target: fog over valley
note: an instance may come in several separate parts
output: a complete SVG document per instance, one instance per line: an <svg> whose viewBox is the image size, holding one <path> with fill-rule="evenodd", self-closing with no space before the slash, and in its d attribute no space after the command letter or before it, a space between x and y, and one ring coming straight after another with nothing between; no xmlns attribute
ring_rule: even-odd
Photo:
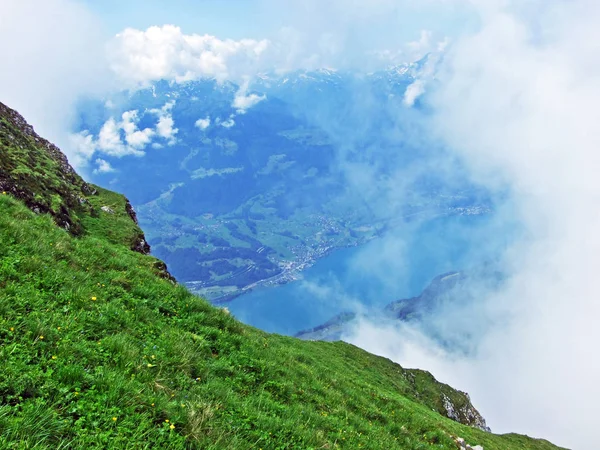
<svg viewBox="0 0 600 450"><path fill-rule="evenodd" d="M95 2L84 0L5 0L0 3L0 47L5 69L0 72L0 101L21 112L40 134L59 146L86 182L124 194L132 204L153 256L165 262L178 283L244 323L265 331L311 341L344 341L406 367L427 370L440 381L467 393L494 433L521 433L571 448L595 448L600 366L593 353L600 334L594 322L600 310L595 272L600 265L600 180L600 133L593 110L600 97L600 3L592 1L432 0L413 2L402 0L259 0L227 2L174 0L168 7L157 1Z"/></svg>

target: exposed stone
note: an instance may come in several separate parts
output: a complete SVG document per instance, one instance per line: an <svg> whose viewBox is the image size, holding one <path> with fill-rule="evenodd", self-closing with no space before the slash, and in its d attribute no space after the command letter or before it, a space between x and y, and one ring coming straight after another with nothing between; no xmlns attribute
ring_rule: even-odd
<svg viewBox="0 0 600 450"><path fill-rule="evenodd" d="M168 270L167 266L163 261L159 260L158 260L153 264L154 268L158 271L158 275L162 278L166 279L170 281L175 284L177 283L176 279L172 276Z"/></svg>
<svg viewBox="0 0 600 450"><path fill-rule="evenodd" d="M4 170L0 172L0 189L23 201L32 211L51 214L59 227L69 230L74 235L80 234L83 230L76 214L72 214L72 210L80 210L82 206L78 199L77 193L89 188L68 162L66 156L53 144L37 135L34 130L19 113L0 103L0 147L15 147L29 152L29 158L22 163L30 168L37 167L38 164L45 167L50 161L57 166L51 169L54 183L48 183L46 178L35 177L23 172L14 172L14 163L8 156L0 154L0 159ZM57 194L64 203L58 207L53 202Z"/></svg>
<svg viewBox="0 0 600 450"><path fill-rule="evenodd" d="M144 235L140 234L132 246L131 249L135 251L146 255L151 253L150 252L150 246L145 239Z"/></svg>
<svg viewBox="0 0 600 450"><path fill-rule="evenodd" d="M111 208L107 206L102 206L101 209L104 212L110 214L114 214L114 210Z"/></svg>
<svg viewBox="0 0 600 450"><path fill-rule="evenodd" d="M126 210L128 214L137 226L139 224L135 210L129 201L130 200L127 200L126 205Z"/></svg>
<svg viewBox="0 0 600 450"><path fill-rule="evenodd" d="M442 393L442 403L447 417L458 422L474 427L487 432L491 432L491 429L487 425L485 420L482 415L478 412L472 404L469 396L467 393L461 392L467 400L465 404L458 408L445 393Z"/></svg>
<svg viewBox="0 0 600 450"><path fill-rule="evenodd" d="M478 445L472 446L466 443L465 439L460 437L454 437L454 441L458 446L461 450L484 450L484 446Z"/></svg>

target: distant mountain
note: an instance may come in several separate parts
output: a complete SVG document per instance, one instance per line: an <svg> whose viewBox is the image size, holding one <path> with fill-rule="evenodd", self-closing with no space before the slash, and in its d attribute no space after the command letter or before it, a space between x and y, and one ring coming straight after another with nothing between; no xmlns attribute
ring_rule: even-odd
<svg viewBox="0 0 600 450"><path fill-rule="evenodd" d="M396 173L428 159L434 146L411 141L416 113L399 107L405 89L413 81L418 65L408 65L366 75L328 70L261 75L244 86L207 80L180 83L158 82L143 90L121 93L103 101L89 100L81 104L77 132L96 147L94 182L125 192L135 207L156 255L167 262L175 275L192 289L213 299L227 299L259 284L284 283L297 277L298 272L335 248L359 245L377 236L407 217L431 217L442 214L481 214L491 208L483 192L464 182L449 186L434 173L419 174L405 186L402 201L389 197L389 185Z"/></svg>
<svg viewBox="0 0 600 450"><path fill-rule="evenodd" d="M476 271L468 272L454 271L437 276L431 282L418 296L394 301L388 304L381 310L359 314L352 312L345 312L314 328L297 333L296 337L307 340L337 341L350 335L361 320L376 321L380 324L397 326L403 323L415 327L450 351L469 353L476 338L487 327L487 323L474 323L462 315L463 307L476 304L483 292L488 292L503 282L504 276L494 269L493 265L487 264ZM465 307L464 311L473 309Z"/></svg>

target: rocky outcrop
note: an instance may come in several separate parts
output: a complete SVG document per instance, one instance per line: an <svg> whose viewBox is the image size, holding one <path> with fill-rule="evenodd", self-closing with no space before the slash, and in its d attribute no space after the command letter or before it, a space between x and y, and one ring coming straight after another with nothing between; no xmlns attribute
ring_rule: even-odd
<svg viewBox="0 0 600 450"><path fill-rule="evenodd" d="M468 444L467 443L464 438L458 437L453 437L454 440L458 447L462 450L485 450L483 449L485 448L480 445L476 445L472 446Z"/></svg>
<svg viewBox="0 0 600 450"><path fill-rule="evenodd" d="M19 113L0 103L0 190L20 199L32 210L37 213L50 213L58 225L75 235L81 234L83 229L76 213L89 210L89 205L84 198L95 194L95 189L83 181L69 163L65 155L53 144L36 134L34 130Z"/></svg>
<svg viewBox="0 0 600 450"><path fill-rule="evenodd" d="M404 376L411 389L405 392L406 396L419 402L428 404L438 413L455 421L487 432L491 431L487 425L484 418L473 405L468 394L436 380L432 374L426 371L415 369L405 369Z"/></svg>
<svg viewBox="0 0 600 450"><path fill-rule="evenodd" d="M446 394L442 393L442 398L443 406L446 412L447 417L458 422L469 425L475 428L481 429L482 431L491 432L491 430L487 425L485 420L482 415L478 412L472 404L468 393L460 392L466 397L467 402L459 406L455 405L451 399Z"/></svg>
<svg viewBox="0 0 600 450"><path fill-rule="evenodd" d="M178 283L177 282L176 280L169 271L166 264L162 261L161 260L157 260L154 264L154 268L157 272L157 275L162 278L166 279L170 281L174 284Z"/></svg>
<svg viewBox="0 0 600 450"><path fill-rule="evenodd" d="M468 394L454 389L449 386L438 382L429 372L407 369L404 375L411 388L404 394L420 402L426 402L434 408L438 413L455 421L488 432L490 431L484 418L473 405ZM419 296L390 303L379 316L382 320L393 321L397 320L406 321L421 317L434 307L437 301L466 280L466 275L461 272L450 272L436 277L424 290ZM307 340L339 340L363 316L348 312L340 314L329 321L312 329L300 332L295 336Z"/></svg>
<svg viewBox="0 0 600 450"><path fill-rule="evenodd" d="M134 239L134 243L131 249L143 254L150 254L151 249L150 246L146 240L144 234L140 231L139 235ZM127 198L125 208L127 213L133 222L137 225L139 224L135 210ZM166 269L166 264L163 263L164 267L164 272L168 274L168 277L173 278L170 274Z"/></svg>
<svg viewBox="0 0 600 450"><path fill-rule="evenodd" d="M131 249L142 254L150 254L150 247L138 225L137 217L133 208L129 201L125 200L125 211L116 211L109 206L93 207L91 197L98 196L98 189L84 181L75 171L64 154L54 144L39 136L18 112L0 103L0 192L11 195L21 200L33 211L40 214L45 213L50 214L58 225L76 236L83 234L85 230L82 219L86 215L97 218L100 211L109 214L126 213L134 223L131 240ZM166 278L173 279L164 266L160 271Z"/></svg>

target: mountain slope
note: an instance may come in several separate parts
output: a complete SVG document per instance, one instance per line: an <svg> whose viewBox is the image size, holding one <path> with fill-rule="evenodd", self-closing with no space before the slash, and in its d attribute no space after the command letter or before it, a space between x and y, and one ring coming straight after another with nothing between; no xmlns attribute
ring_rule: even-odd
<svg viewBox="0 0 600 450"><path fill-rule="evenodd" d="M163 265L153 257L131 250L140 234L125 197L97 188L82 189L80 178L60 179L67 164L39 165L55 152L43 141L37 140L20 116L2 105L0 111L0 179L4 180L0 200L0 448L115 448L208 449L235 448L294 449L325 448L457 448L457 436L488 449L524 448L544 449L557 448L545 441L514 435L497 436L477 429L485 424L466 395L438 382L427 372L405 369L386 359L377 357L345 343L307 342L265 333L239 323L225 311L213 307L170 280ZM60 207L40 210L34 193L26 188L33 179ZM77 224L77 233L65 230L64 223ZM56 219L56 210L72 221ZM71 203L69 195L77 195L80 200Z"/></svg>

